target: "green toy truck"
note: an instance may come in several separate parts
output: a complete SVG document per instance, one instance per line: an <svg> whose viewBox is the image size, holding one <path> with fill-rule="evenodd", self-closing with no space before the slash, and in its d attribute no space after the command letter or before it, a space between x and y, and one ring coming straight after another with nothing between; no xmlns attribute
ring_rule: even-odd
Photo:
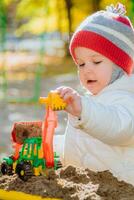
<svg viewBox="0 0 134 200"><path fill-rule="evenodd" d="M16 161L13 156L6 158L2 159L4 160L1 165L1 171L3 175L12 175L16 173L22 180L27 181L30 177L34 175L37 176L42 174L46 174L47 172L46 170L47 168L45 160L43 157L42 150L42 138L40 137L37 137L33 138L29 138L25 139L24 143L22 146L19 157ZM54 169L56 170L61 167L62 167L59 157L55 151L54 156Z"/></svg>

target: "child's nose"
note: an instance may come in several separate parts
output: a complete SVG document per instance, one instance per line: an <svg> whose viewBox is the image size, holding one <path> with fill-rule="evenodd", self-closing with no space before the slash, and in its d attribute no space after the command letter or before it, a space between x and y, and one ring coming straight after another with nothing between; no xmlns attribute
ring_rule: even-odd
<svg viewBox="0 0 134 200"><path fill-rule="evenodd" d="M92 72L94 69L94 67L91 62L89 62L85 64L85 72L87 73L88 72Z"/></svg>

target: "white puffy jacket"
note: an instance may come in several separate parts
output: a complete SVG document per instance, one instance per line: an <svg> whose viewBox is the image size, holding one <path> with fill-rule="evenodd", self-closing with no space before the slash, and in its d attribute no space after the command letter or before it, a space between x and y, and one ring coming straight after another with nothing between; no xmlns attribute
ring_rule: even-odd
<svg viewBox="0 0 134 200"><path fill-rule="evenodd" d="M123 180L134 185L134 75L129 76L125 74L124 76L102 90L99 94L95 96L87 95L82 97L82 109L81 120L78 120L77 118L70 115L69 116L68 124L66 129L64 147L64 164L67 165L72 164L81 167L89 168L92 170L97 171L110 170L119 180Z"/></svg>

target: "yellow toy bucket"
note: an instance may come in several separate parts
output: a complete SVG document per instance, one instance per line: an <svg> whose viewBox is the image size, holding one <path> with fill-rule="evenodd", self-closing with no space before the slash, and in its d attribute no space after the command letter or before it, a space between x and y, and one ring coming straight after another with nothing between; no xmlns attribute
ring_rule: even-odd
<svg viewBox="0 0 134 200"><path fill-rule="evenodd" d="M22 200L61 200L57 198L43 198L39 196L35 195L26 194L22 192L11 191L7 191L0 189L0 200L19 200L17 199Z"/></svg>

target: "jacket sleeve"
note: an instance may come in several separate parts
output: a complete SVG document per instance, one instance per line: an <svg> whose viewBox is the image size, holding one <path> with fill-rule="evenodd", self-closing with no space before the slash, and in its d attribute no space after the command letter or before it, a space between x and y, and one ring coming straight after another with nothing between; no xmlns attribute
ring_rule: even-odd
<svg viewBox="0 0 134 200"><path fill-rule="evenodd" d="M69 115L69 120L72 126L76 128L82 129L82 130L99 140L107 144L115 145L128 145L133 140L134 142L134 107L133 110L133 116L132 113L127 106L124 106L124 104L119 104L117 101L115 104L109 105L105 105L97 102L92 99L92 98L83 96L85 97L82 97L82 108L81 119L76 119L78 118L71 116L73 115ZM132 99L127 99L127 101L133 101Z"/></svg>

